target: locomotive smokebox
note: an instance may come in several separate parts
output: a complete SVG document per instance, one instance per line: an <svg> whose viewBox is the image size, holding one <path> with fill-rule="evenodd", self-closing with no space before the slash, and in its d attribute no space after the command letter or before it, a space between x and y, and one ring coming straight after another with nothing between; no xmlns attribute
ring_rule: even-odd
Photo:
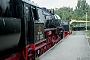
<svg viewBox="0 0 90 60"><path fill-rule="evenodd" d="M0 52L6 50L10 48L12 48L18 45L20 38L20 33L21 29L20 31L21 26L21 22L20 19L12 18L0 18Z"/></svg>

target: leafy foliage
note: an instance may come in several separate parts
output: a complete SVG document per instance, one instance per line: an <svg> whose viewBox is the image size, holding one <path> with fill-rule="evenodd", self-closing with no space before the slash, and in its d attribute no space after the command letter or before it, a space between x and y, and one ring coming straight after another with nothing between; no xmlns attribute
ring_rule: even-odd
<svg viewBox="0 0 90 60"><path fill-rule="evenodd" d="M87 0L78 0L78 1L77 5L75 9L68 7L64 7L56 9L55 8L55 13L59 15L62 19L63 20L67 20L65 19L69 20L71 19L82 20L86 20L86 11L88 15L88 20L90 20L90 5L87 5L89 4L85 1Z"/></svg>

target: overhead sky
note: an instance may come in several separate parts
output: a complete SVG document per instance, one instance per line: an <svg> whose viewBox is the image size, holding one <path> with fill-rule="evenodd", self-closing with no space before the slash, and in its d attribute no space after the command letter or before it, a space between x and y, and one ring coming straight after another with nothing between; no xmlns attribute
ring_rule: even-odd
<svg viewBox="0 0 90 60"><path fill-rule="evenodd" d="M59 8L65 6L69 7L68 6L75 8L76 4L77 6L77 1L79 0L30 0L33 1L36 3L38 4L36 5L39 5L41 7L54 8ZM90 6L90 0L86 0L88 3Z"/></svg>

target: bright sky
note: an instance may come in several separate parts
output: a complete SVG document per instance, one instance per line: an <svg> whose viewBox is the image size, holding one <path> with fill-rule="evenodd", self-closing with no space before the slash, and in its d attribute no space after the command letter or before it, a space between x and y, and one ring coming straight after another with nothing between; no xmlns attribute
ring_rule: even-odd
<svg viewBox="0 0 90 60"><path fill-rule="evenodd" d="M39 5L41 7L52 8L56 8L54 7L59 8L65 6L69 6L75 8L76 4L77 6L77 1L79 0L30 0L33 1L36 3L38 4L36 5ZM90 6L90 0L86 0L88 3Z"/></svg>

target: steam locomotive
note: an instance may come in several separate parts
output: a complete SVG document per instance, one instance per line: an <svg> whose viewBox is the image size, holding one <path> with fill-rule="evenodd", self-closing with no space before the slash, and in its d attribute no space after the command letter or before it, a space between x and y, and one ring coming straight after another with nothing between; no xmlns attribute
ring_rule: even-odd
<svg viewBox="0 0 90 60"><path fill-rule="evenodd" d="M63 38L64 32L64 30L61 26L60 28L61 21L59 16L55 14L54 15L54 10L46 9L47 8L42 8L28 0L1 0L0 3L0 60L35 60L35 57L39 57L40 56L53 46L57 43Z"/></svg>

